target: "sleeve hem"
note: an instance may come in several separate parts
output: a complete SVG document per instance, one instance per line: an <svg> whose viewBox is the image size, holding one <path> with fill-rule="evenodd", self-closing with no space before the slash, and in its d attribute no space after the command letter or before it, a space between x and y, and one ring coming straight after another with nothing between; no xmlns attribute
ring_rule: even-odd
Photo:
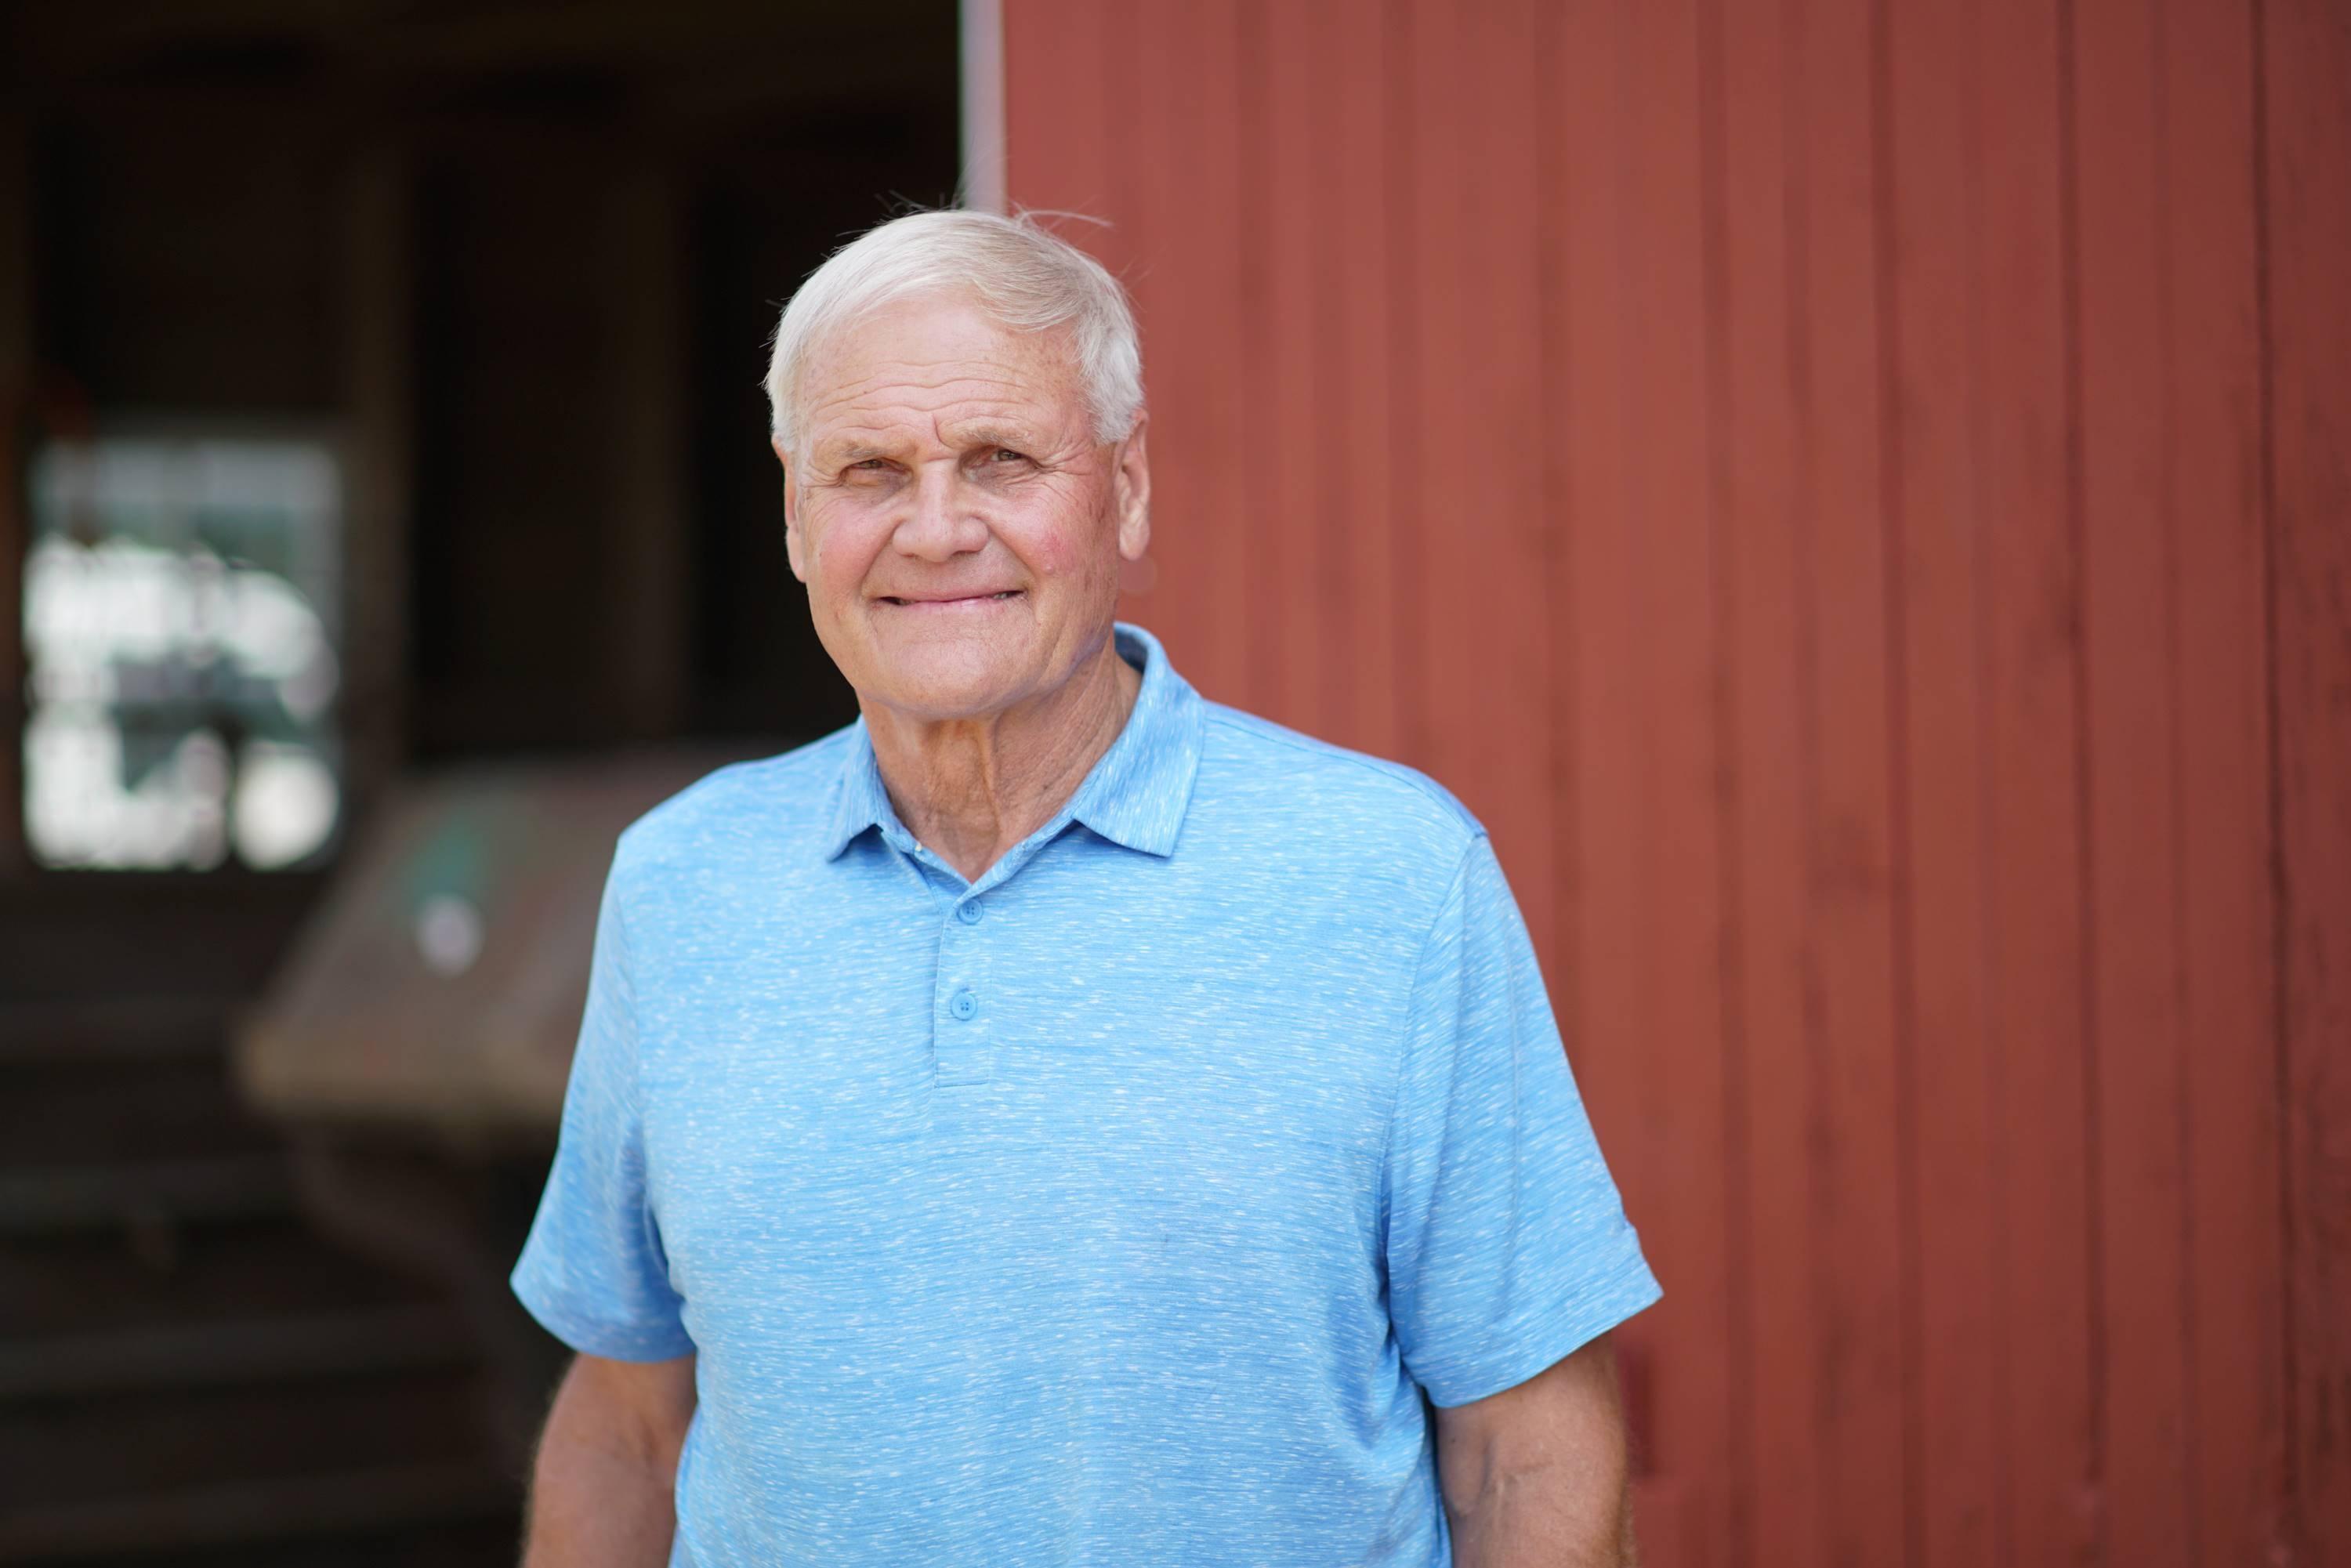
<svg viewBox="0 0 2351 1568"><path fill-rule="evenodd" d="M551 1334L575 1351L609 1359L640 1363L671 1360L695 1353L696 1345L680 1324L672 1323L651 1325L624 1323L594 1318L572 1310L534 1276L517 1268L509 1281L515 1295L535 1320Z"/></svg>
<svg viewBox="0 0 2351 1568"><path fill-rule="evenodd" d="M1474 1402L1525 1382L1661 1299L1662 1289L1637 1250L1609 1277L1604 1289L1506 1334L1504 1341L1480 1354L1446 1358L1432 1367L1410 1368L1434 1405L1445 1409Z"/></svg>

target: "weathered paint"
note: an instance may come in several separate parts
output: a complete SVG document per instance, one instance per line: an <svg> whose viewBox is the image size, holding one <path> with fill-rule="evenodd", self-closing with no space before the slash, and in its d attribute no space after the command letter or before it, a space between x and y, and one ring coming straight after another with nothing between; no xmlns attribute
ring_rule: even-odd
<svg viewBox="0 0 2351 1568"><path fill-rule="evenodd" d="M1213 695L1436 771L1490 823L1537 936L1597 1124L1668 1293L1624 1335L1639 1371L1650 1562L1669 1564L2323 1563L2351 1552L2351 478L2350 28L2325 0L1929 0L1343 5L1006 1L1008 184L1015 204L1092 213L1115 227L1071 226L1134 285L1144 318L1159 497L1151 587L1127 602Z"/></svg>

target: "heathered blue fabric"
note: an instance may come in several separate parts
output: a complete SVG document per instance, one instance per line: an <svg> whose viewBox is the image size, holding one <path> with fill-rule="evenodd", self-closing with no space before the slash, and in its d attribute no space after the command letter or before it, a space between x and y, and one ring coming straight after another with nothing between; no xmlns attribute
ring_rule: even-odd
<svg viewBox="0 0 2351 1568"><path fill-rule="evenodd" d="M1481 828L1445 790L1412 770L1334 748L1197 697L1146 632L1122 625L1119 647L1145 674L1132 718L1064 811L969 885L896 821L861 726L780 757L725 768L650 812L622 836L604 894L591 985L553 1170L513 1286L544 1324L580 1351L639 1361L697 1353L698 1406L678 1472L675 1564L1444 1564L1451 1560L1426 1413L1513 1386L1658 1297L1589 1129L1520 916Z"/></svg>

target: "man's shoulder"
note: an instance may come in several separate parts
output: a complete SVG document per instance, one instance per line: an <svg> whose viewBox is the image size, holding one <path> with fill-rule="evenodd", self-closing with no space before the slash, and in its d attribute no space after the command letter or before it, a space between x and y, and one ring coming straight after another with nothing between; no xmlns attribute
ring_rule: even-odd
<svg viewBox="0 0 2351 1568"><path fill-rule="evenodd" d="M842 758L855 733L853 725L778 755L730 763L711 772L651 808L622 832L618 853L621 863L645 866L738 855L754 845L769 848L820 834L829 821Z"/></svg>
<svg viewBox="0 0 2351 1568"><path fill-rule="evenodd" d="M1411 767L1313 737L1256 715L1208 702L1203 773L1216 793L1245 800L1292 831L1336 832L1390 856L1405 845L1420 845L1448 871L1470 841L1485 833L1482 824L1448 789L1429 776Z"/></svg>

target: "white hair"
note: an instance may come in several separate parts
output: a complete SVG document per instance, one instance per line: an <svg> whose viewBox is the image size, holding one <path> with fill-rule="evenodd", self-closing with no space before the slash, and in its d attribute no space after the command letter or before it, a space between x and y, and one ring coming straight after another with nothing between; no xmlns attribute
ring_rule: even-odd
<svg viewBox="0 0 2351 1568"><path fill-rule="evenodd" d="M1144 405L1139 338L1124 288L1100 264L1024 214L1008 217L973 210L937 210L909 214L882 224L839 249L808 277L784 308L775 333L766 383L773 434L789 449L796 449L799 378L813 348L823 337L886 303L919 295L967 293L1008 330L1029 332L1068 328L1073 365L1079 372L1099 441L1114 442L1131 434Z"/></svg>

